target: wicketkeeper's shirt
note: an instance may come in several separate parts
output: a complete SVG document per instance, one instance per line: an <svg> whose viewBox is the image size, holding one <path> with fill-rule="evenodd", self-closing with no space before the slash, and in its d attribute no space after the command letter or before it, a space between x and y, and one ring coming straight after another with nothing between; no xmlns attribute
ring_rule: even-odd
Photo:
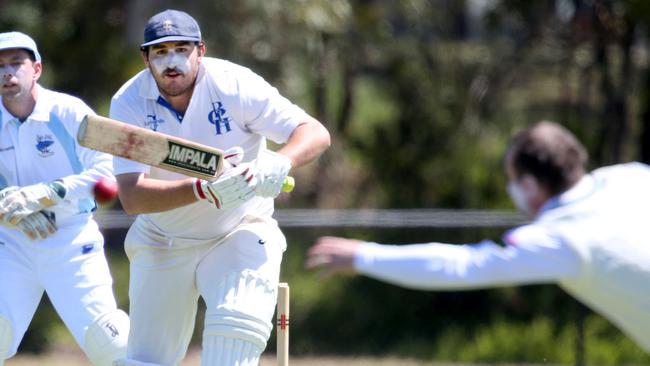
<svg viewBox="0 0 650 366"><path fill-rule="evenodd" d="M203 58L189 107L184 115L179 114L161 96L153 77L148 69L143 70L122 86L111 101L110 117L127 123L176 136L224 150L236 146L244 148L244 162L255 160L266 146L266 138L278 143L285 143L296 127L307 119L305 112L280 94L276 89L249 69L221 59ZM230 231L246 215L270 216L273 211L273 199L255 197L239 207L231 210L217 210L205 200L166 212L142 215L142 219L149 220L168 235L181 238L206 239L221 236ZM120 158L114 158L115 175L130 173L146 173L152 178L167 180L187 178L181 175Z"/></svg>
<svg viewBox="0 0 650 366"><path fill-rule="evenodd" d="M77 133L80 123L85 115L95 113L82 100L66 94L52 91L38 85L38 98L34 110L25 121L21 122L7 111L4 105L0 102L0 188L11 186L25 186L62 178L67 188L65 201L47 210L55 212L58 226L63 224L68 217L92 212L96 206L92 191L95 182L102 177L112 177L112 167L110 155L98 152L79 146L76 140Z"/></svg>
<svg viewBox="0 0 650 366"><path fill-rule="evenodd" d="M504 246L488 241L472 245L455 245L436 243L401 246L364 243L355 261L355 268L362 274L406 287L445 290L471 289L534 283L556 283L618 326L650 353L650 296L647 291L650 280L650 234L647 211L650 206L650 167L637 162L598 169L581 180L574 188L548 201L536 219L530 224L514 229L504 235Z"/></svg>

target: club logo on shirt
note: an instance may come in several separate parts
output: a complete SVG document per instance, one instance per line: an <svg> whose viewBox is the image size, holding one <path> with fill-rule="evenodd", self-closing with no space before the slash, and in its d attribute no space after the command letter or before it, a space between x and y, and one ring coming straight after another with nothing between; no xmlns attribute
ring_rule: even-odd
<svg viewBox="0 0 650 366"><path fill-rule="evenodd" d="M230 125L231 119L226 116L226 110L221 102L212 102L212 110L208 113L208 118L211 124L215 125L216 135L220 135L231 131L231 127Z"/></svg>
<svg viewBox="0 0 650 366"><path fill-rule="evenodd" d="M150 115L147 115L147 118L145 122L144 121L145 127L146 127L154 131L158 130L159 125L165 122L164 120L159 118L154 114Z"/></svg>
<svg viewBox="0 0 650 366"><path fill-rule="evenodd" d="M47 157L52 155L55 153L50 149L54 143L54 139L51 135L48 134L44 135L37 135L37 140L36 147L41 157Z"/></svg>

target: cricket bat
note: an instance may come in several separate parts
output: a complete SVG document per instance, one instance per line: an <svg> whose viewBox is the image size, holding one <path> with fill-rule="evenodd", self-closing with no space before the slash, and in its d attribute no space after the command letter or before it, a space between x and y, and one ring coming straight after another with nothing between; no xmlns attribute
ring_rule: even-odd
<svg viewBox="0 0 650 366"><path fill-rule="evenodd" d="M139 127L108 118L96 115L86 115L82 121L77 135L77 139L80 145L92 149L139 162L155 167L193 177L210 181L216 180L223 170L224 164L223 150L177 137ZM286 177L282 189L285 193L293 190L295 183L292 177Z"/></svg>

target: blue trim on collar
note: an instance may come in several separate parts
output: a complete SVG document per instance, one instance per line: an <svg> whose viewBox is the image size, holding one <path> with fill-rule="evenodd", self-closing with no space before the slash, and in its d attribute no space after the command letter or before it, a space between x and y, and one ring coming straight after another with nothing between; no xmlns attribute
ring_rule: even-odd
<svg viewBox="0 0 650 366"><path fill-rule="evenodd" d="M179 123L182 123L184 115L184 114L178 111L167 101L161 96L158 96L156 102L171 111L176 117Z"/></svg>

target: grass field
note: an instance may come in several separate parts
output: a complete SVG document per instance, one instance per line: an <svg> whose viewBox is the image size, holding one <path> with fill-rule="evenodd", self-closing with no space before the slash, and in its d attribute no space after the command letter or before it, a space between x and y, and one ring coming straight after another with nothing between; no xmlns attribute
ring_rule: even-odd
<svg viewBox="0 0 650 366"><path fill-rule="evenodd" d="M350 357L295 357L290 359L290 366L453 366L461 366L461 364L441 363L425 362L409 359L394 358ZM56 349L46 354L36 355L21 354L7 361L4 366L92 366L87 360L80 350L72 349ZM200 366L200 351L196 349L190 351L187 356L182 365L185 366ZM263 356L260 366L272 366L276 365L276 361L273 355ZM468 364L462 364L462 366L473 366ZM507 364L490 364L504 366ZM553 366L546 363L544 366Z"/></svg>

